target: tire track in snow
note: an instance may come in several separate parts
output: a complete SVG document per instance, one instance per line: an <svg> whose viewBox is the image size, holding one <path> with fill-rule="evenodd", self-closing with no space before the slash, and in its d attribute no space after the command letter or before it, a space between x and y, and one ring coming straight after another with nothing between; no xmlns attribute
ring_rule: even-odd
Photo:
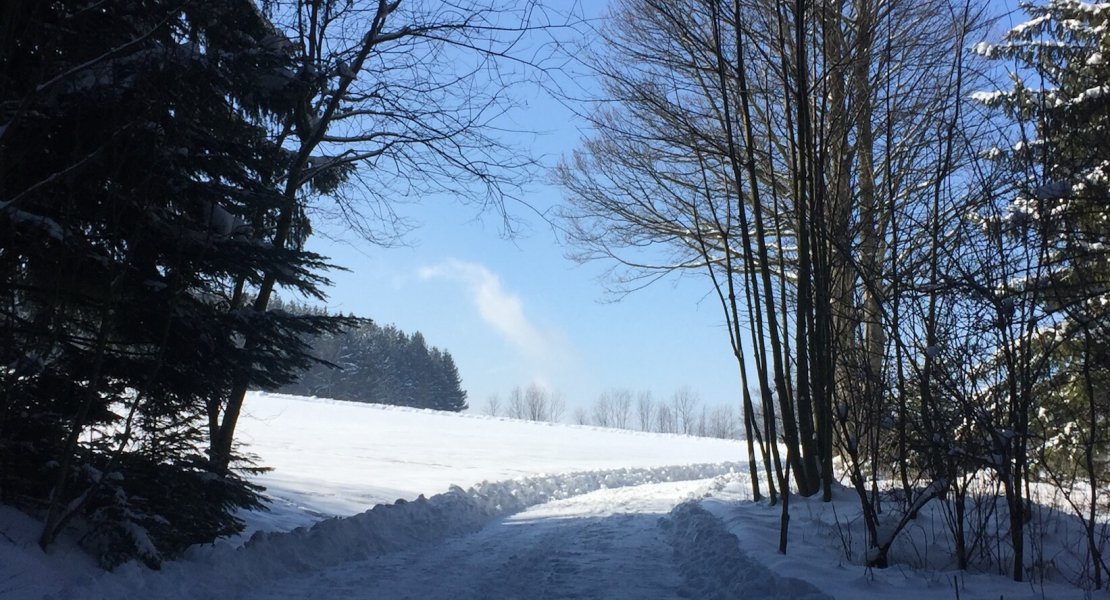
<svg viewBox="0 0 1110 600"><path fill-rule="evenodd" d="M450 539L433 546L384 555L278 581L249 597L258 598L476 600L480 599L563 600L579 598L638 599L666 599L687 597L683 578L666 532L658 524L674 506L692 497L700 497L709 488L706 481L652 484L603 490L535 506L514 515L497 520L475 533Z"/></svg>

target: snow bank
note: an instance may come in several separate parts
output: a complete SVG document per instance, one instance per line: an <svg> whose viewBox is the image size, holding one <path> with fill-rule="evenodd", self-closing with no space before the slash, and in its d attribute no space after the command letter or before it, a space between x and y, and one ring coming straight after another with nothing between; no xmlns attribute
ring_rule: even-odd
<svg viewBox="0 0 1110 600"><path fill-rule="evenodd" d="M495 483L485 482L465 490L457 487L431 497L380 505L352 517L331 519L286 533L257 533L239 549L228 544L193 548L183 560L166 564L162 572L151 572L131 562L115 572L68 582L54 598L99 598L144 597L174 598L237 597L273 579L390 552L413 548L477 530L494 519L523 510L531 506L600 489L664 482L713 478L738 469L740 464L728 463L599 471L532 477Z"/></svg>
<svg viewBox="0 0 1110 600"><path fill-rule="evenodd" d="M831 596L823 593L810 584L799 579L779 576L740 551L738 538L727 531L723 523L700 505L698 501L691 500L678 505L662 523L670 538L679 567L686 581L686 597L708 599L754 598L764 599L831 600Z"/></svg>
<svg viewBox="0 0 1110 600"><path fill-rule="evenodd" d="M916 519L897 537L889 556L891 566L885 570L863 566L868 547L858 498L853 490L834 485L832 502L792 495L790 502L789 546L785 556L777 551L782 507L751 501L751 489L745 473L736 473L718 479L710 496L699 505L722 522L726 530L742 541L741 547L748 557L781 577L806 581L834 597L855 600L931 600L935 598L961 598L965 600L981 600L1106 599L1110 599L1108 592L1090 592L1060 581L1013 582L1004 574L1008 571L983 564L966 571L957 570L944 504L934 501L924 506ZM1076 559L1068 555L1081 544L1073 521L1069 537L1064 519L1042 522L1045 512L1038 508L1031 523L1027 560L1042 556L1058 570ZM1004 506L981 498L968 501L968 522L983 519L990 540L1001 539L1001 544L976 548L976 561L987 555L1008 562L1004 528L1007 521ZM1040 540L1033 537L1032 530L1048 526ZM893 510L884 515L885 520L899 517ZM1075 580L1065 573L1064 581Z"/></svg>

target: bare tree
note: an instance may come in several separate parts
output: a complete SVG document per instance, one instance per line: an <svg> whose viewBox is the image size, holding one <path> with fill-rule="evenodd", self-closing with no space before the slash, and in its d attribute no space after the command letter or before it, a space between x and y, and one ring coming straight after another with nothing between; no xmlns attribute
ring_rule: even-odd
<svg viewBox="0 0 1110 600"><path fill-rule="evenodd" d="M558 392L550 390L535 383L531 383L525 388L517 386L510 391L505 409L506 417L525 420L557 422L561 420L566 410L565 400Z"/></svg>
<svg viewBox="0 0 1110 600"><path fill-rule="evenodd" d="M498 416L501 411L501 400L497 392L489 395L483 409L483 413L489 416Z"/></svg>
<svg viewBox="0 0 1110 600"><path fill-rule="evenodd" d="M612 427L614 424L614 420L612 400L608 393L603 393L596 401L593 406L591 411L592 423L599 427Z"/></svg>
<svg viewBox="0 0 1110 600"><path fill-rule="evenodd" d="M695 423L692 429L693 434L702 437L709 437L709 416L708 414L709 410L707 406L702 405L700 411L698 411Z"/></svg>
<svg viewBox="0 0 1110 600"><path fill-rule="evenodd" d="M700 397L690 386L684 386L673 392L671 400L671 406L676 432L687 434L695 433L697 424L696 418Z"/></svg>
<svg viewBox="0 0 1110 600"><path fill-rule="evenodd" d="M654 420L656 411L654 398L649 390L642 390L637 396L637 414L640 431L651 431L655 424Z"/></svg>
<svg viewBox="0 0 1110 600"><path fill-rule="evenodd" d="M735 412L732 406L727 405L716 407L708 414L705 435L716 438L725 439L736 439L739 433L739 421Z"/></svg>
<svg viewBox="0 0 1110 600"><path fill-rule="evenodd" d="M405 227L393 208L397 198L441 192L485 206L503 207L505 202L518 198L521 185L530 180L535 161L524 151L506 145L497 122L515 103L510 93L514 82L524 80L528 65L542 69L546 50L522 42L522 38L550 16L530 1L511 6L483 0L346 3L315 0L294 3L280 0L265 4L275 24L274 43L291 46L298 61L286 119L274 124L274 135L289 152L281 180L271 183L283 196L270 226L255 230L259 240L279 248L302 247L311 229L309 219L336 218L372 243L389 243ZM226 398L209 406L212 468L221 473L228 468L235 429L250 380L249 372L237 373ZM266 313L280 273L243 274L229 284L228 310ZM244 342L249 347L261 342L250 335Z"/></svg>
<svg viewBox="0 0 1110 600"><path fill-rule="evenodd" d="M525 418L534 421L546 421L548 418L548 394L545 389L532 382L526 389L524 393Z"/></svg>
<svg viewBox="0 0 1110 600"><path fill-rule="evenodd" d="M517 386L510 391L506 408L506 415L511 418L524 420L528 418L528 410L524 391L521 387Z"/></svg>
<svg viewBox="0 0 1110 600"><path fill-rule="evenodd" d="M667 403L660 403L656 409L654 430L659 433L677 433L673 409Z"/></svg>
<svg viewBox="0 0 1110 600"><path fill-rule="evenodd" d="M561 393L557 391L549 391L547 420L551 422L561 422L566 410L566 405L565 400Z"/></svg>
<svg viewBox="0 0 1110 600"><path fill-rule="evenodd" d="M620 388L607 391L608 401L611 411L612 426L618 428L625 429L629 429L633 402L632 392L629 389Z"/></svg>
<svg viewBox="0 0 1110 600"><path fill-rule="evenodd" d="M596 134L556 173L572 204L565 215L582 260L603 259L618 263L613 287L625 293L677 271L700 271L708 276L722 308L739 370L749 458L758 442L770 486L788 493L787 471L798 493L831 499L834 455L846 458L850 479L864 509L866 536L882 567L886 537L880 541L880 474L897 460L904 466L910 452L906 439L915 392L905 372L921 355L911 342L925 330L905 326L907 312L920 306L933 242L928 219L937 195L959 196L960 182L969 180L975 145L952 135L964 120L968 34L983 28L983 4L972 0L959 5L943 0L802 0L770 3L693 0L629 0L618 6L611 26L597 32L604 46L586 60L601 82L601 100L587 116ZM696 430L696 413L671 400L679 431ZM913 474L939 483L932 495L944 495L942 472L928 468ZM896 453L887 446L891 408L898 413ZM661 245L671 250L655 263L640 250ZM904 468L905 510L911 513L909 468ZM784 505L780 550L785 552L787 513ZM897 398L892 408L891 382L897 380Z"/></svg>

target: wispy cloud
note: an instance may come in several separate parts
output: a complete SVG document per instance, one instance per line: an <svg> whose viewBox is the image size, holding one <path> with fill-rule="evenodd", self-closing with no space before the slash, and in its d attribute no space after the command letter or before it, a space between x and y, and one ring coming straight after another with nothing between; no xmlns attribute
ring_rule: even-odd
<svg viewBox="0 0 1110 600"><path fill-rule="evenodd" d="M418 275L423 279L443 279L458 282L464 285L481 318L517 348L532 355L543 355L552 352L558 344L553 336L537 327L527 318L520 298L506 289L498 276L481 264L449 259L437 265L421 268Z"/></svg>

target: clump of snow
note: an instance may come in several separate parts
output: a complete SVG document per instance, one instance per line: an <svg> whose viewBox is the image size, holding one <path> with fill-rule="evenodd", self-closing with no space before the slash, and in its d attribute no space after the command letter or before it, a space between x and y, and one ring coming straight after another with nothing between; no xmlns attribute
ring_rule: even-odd
<svg viewBox="0 0 1110 600"><path fill-rule="evenodd" d="M978 91L972 93L970 97L972 100L988 106L995 106L999 104L1001 100L1007 96L1006 92L998 91Z"/></svg>
<svg viewBox="0 0 1110 600"><path fill-rule="evenodd" d="M995 146L988 149L980 153L981 157L987 160L998 160L1004 156L1004 152L999 148Z"/></svg>
<svg viewBox="0 0 1110 600"><path fill-rule="evenodd" d="M1013 27L1008 33L1006 37L1011 38L1019 37L1025 34L1027 31L1038 28L1051 21L1051 15L1041 15L1023 23L1021 23Z"/></svg>
<svg viewBox="0 0 1110 600"><path fill-rule="evenodd" d="M994 46L984 41L982 41L973 45L971 49L975 53L981 56L989 58L993 57Z"/></svg>
<svg viewBox="0 0 1110 600"><path fill-rule="evenodd" d="M1072 103L1077 104L1093 100L1099 100L1107 94L1110 87L1103 85L1088 88L1078 96L1072 99Z"/></svg>

